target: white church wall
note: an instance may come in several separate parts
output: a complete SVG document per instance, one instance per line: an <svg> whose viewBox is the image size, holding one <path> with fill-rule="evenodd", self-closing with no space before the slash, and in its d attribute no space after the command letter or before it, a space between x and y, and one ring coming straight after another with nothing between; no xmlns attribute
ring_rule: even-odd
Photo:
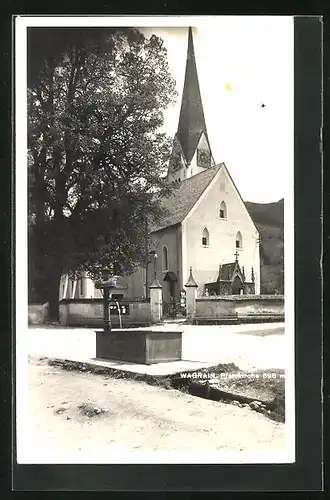
<svg viewBox="0 0 330 500"><path fill-rule="evenodd" d="M94 283L92 279L87 277L85 277L84 290L85 293L84 294L85 298L94 298L95 296L95 291L96 291Z"/></svg>
<svg viewBox="0 0 330 500"><path fill-rule="evenodd" d="M156 263L157 277L163 287L163 295L165 298L169 296L169 287L168 283L163 281L167 270L176 274L178 281L174 285L174 293L177 297L179 295L181 274L180 269L180 238L181 238L178 226L174 226L165 229L157 233L157 242L156 252L158 256ZM163 257L163 248L166 246L168 265L166 270Z"/></svg>
<svg viewBox="0 0 330 500"><path fill-rule="evenodd" d="M181 286L182 288L182 282L180 269L181 257L181 252L180 247L181 243L180 238L180 231L178 227L170 227L152 234L155 245L153 248L157 254L156 263L156 273L158 281L163 285L164 291L167 284L163 281L166 271L173 271L177 276L179 281L175 286L176 289ZM125 277L125 283L128 287L128 297L145 297L145 268L139 267L132 275ZM148 267L148 285L150 286L154 278L154 263L152 260ZM167 248L168 269L165 269L163 258L163 247Z"/></svg>
<svg viewBox="0 0 330 500"><path fill-rule="evenodd" d="M157 238L156 252L158 256L156 264L157 274L157 279L162 279L166 271L178 272L178 262L177 255L178 257L177 244L177 226L173 227L170 227L156 233L154 237ZM167 259L168 263L167 270L163 259L163 249L165 246L167 249Z"/></svg>
<svg viewBox="0 0 330 500"><path fill-rule="evenodd" d="M84 273L82 278L83 282L81 287L80 280L74 280L69 278L68 275L64 275L61 277L59 289L59 300L66 299L77 298L97 298L98 296L97 292L100 292L95 289L93 280L87 277L87 273Z"/></svg>
<svg viewBox="0 0 330 500"><path fill-rule="evenodd" d="M93 280L87 276L85 272L82 278L83 282L81 286L80 279L74 280L69 279L67 275L62 276L61 278L59 290L59 300L66 299L102 299L103 295L101 290L95 287L95 284ZM118 293L123 294L124 297L127 297L127 292L122 279L120 282L123 286L118 289Z"/></svg>
<svg viewBox="0 0 330 500"><path fill-rule="evenodd" d="M182 225L177 226L177 266L178 286L178 290L179 292L184 289L184 285L183 264L183 241L182 236L183 232L182 229Z"/></svg>
<svg viewBox="0 0 330 500"><path fill-rule="evenodd" d="M145 268L139 266L134 273L129 276L125 276L122 281L125 286L127 286L127 296L130 297L141 298L145 298L145 274L146 276Z"/></svg>
<svg viewBox="0 0 330 500"><path fill-rule="evenodd" d="M258 233L254 227L224 167L222 167L219 173L196 205L194 210L186 221L186 264L187 270L192 265L194 277L199 286L198 294L200 294L205 283L215 281L218 275L219 264L234 262L236 250L240 253L238 258L240 266L244 266L247 281L251 280L251 269L253 265L256 281L256 294L260 293L260 271ZM219 214L220 205L223 200L227 205L227 219L221 219ZM202 244L202 233L205 226L209 233L209 244L206 248ZM242 235L243 245L241 249L236 248L236 235L239 230Z"/></svg>
<svg viewBox="0 0 330 500"><path fill-rule="evenodd" d="M59 291L59 300L61 300L68 297L68 286L69 282L68 277L67 275L62 275L60 280Z"/></svg>

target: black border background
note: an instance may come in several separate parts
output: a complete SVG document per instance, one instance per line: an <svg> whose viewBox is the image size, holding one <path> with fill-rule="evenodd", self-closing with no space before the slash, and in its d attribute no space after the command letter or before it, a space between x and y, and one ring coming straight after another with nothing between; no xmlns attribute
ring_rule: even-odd
<svg viewBox="0 0 330 500"><path fill-rule="evenodd" d="M295 21L295 131L295 278L296 310L296 418L297 464L261 465L22 465L14 464L14 489L35 491L46 490L60 490L89 491L93 490L156 491L164 490L169 491L313 491L321 489L321 444L322 440L321 405L321 272L320 264L321 254L321 174L320 134L321 118L321 22L319 18L297 17ZM10 203L7 196L7 211L1 213L7 216ZM43 14L49 9L44 5Z"/></svg>

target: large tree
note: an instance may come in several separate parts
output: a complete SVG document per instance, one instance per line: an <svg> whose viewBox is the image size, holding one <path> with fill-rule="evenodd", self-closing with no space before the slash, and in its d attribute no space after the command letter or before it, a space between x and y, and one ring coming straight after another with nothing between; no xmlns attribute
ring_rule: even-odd
<svg viewBox="0 0 330 500"><path fill-rule="evenodd" d="M163 111L176 99L175 83L169 72L166 50L161 39L153 35L148 39L137 29L107 30L31 30L29 35L28 74L28 158L29 180L29 275L30 299L49 301L51 317L57 318L59 281L62 273L88 270L93 276L104 263L115 262L122 273L129 273L145 256L146 218L157 218L160 214L159 199L169 189L162 175L170 150L170 139L158 130L163 123Z"/></svg>

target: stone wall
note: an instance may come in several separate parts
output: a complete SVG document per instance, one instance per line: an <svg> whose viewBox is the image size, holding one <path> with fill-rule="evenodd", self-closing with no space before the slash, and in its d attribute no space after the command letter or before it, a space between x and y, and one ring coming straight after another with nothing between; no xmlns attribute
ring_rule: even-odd
<svg viewBox="0 0 330 500"><path fill-rule="evenodd" d="M261 296L251 295L244 295L240 296L236 295L234 296L217 296L205 297L196 299L196 312L195 319L215 320L230 317L244 318L249 317L262 317L277 318L284 321L284 295L265 295Z"/></svg>
<svg viewBox="0 0 330 500"><path fill-rule="evenodd" d="M48 303L44 303L46 304L29 304L28 307L28 324L33 325L40 325L45 323L48 319Z"/></svg>
<svg viewBox="0 0 330 500"><path fill-rule="evenodd" d="M59 320L60 324L70 326L103 327L103 303L102 299L62 299L59 304ZM146 325L151 323L151 311L150 302L146 300L125 299L120 301L120 305L127 305L129 310L129 314L121 316L122 326L139 325ZM111 314L111 320L112 326L118 328L120 325L119 314Z"/></svg>

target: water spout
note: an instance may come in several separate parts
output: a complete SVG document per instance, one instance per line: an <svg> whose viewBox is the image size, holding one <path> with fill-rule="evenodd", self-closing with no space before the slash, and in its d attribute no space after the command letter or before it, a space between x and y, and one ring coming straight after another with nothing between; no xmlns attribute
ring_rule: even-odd
<svg viewBox="0 0 330 500"><path fill-rule="evenodd" d="M120 328L121 329L122 329L122 325L121 312L120 307L118 301L115 302L116 304L119 316Z"/></svg>

